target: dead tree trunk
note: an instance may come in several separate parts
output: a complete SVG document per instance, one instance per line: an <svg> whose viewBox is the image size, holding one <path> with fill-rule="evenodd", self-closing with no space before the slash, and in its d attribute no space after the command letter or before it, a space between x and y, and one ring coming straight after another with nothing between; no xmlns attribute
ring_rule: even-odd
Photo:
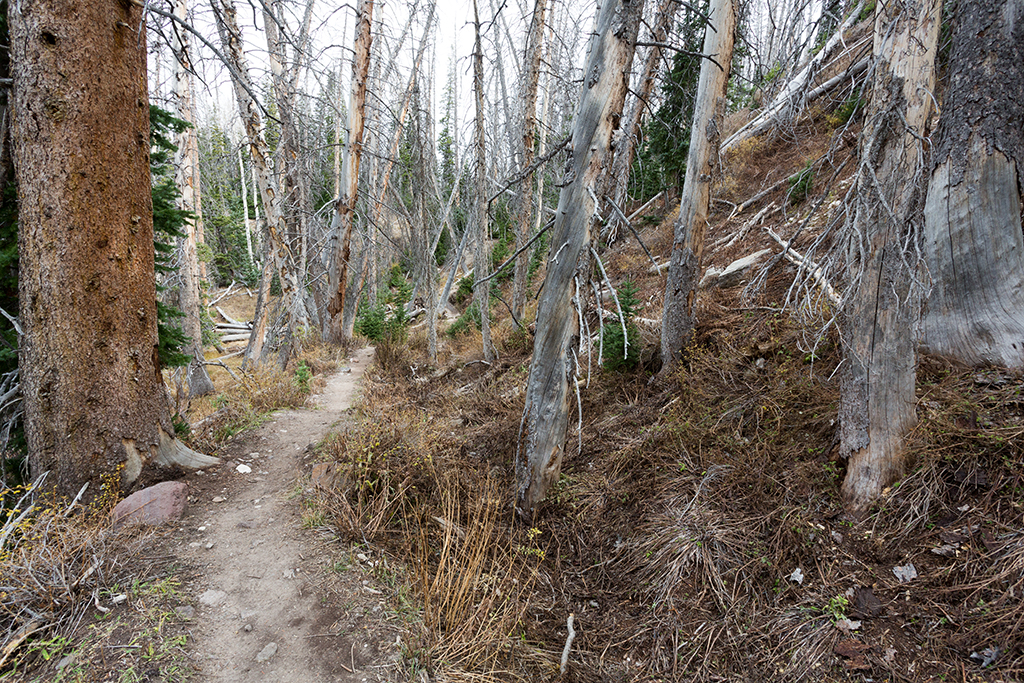
<svg viewBox="0 0 1024 683"><path fill-rule="evenodd" d="M231 61L234 88L240 115L245 127L256 180L262 200L267 228L267 256L272 259L280 279L282 290L282 300L286 308L288 320L281 355L286 361L299 328L305 321L304 305L294 255L286 240L287 229L277 189L274 185L267 144L264 137L260 112L257 104L250 94L253 90L244 53L233 0L211 0L226 59ZM262 310L257 311L257 318L245 355L247 361L260 361L265 358L264 335L256 331L266 329L269 307L265 301Z"/></svg>
<svg viewBox="0 0 1024 683"><path fill-rule="evenodd" d="M713 0L709 11L712 24L706 30L703 48L705 54L714 55L718 64L706 59L702 63L696 100L683 190L665 291L661 340L663 372L671 368L679 359L680 352L691 341L694 325L694 303L706 231L711 184L718 158L719 132L725 108L729 69L732 59L735 24L735 12L732 0Z"/></svg>
<svg viewBox="0 0 1024 683"><path fill-rule="evenodd" d="M1024 33L1024 3L1020 0L974 0L957 5L949 70L953 75L945 97L937 132L933 168L924 211L924 251L932 288L923 317L922 349L975 365L991 364L1019 368L1024 366L1024 237L1021 219L1024 179Z"/></svg>
<svg viewBox="0 0 1024 683"><path fill-rule="evenodd" d="M349 111L349 140L345 149L342 173L343 195L340 191L336 199L330 239L329 291L330 297L327 308L329 319L330 338L337 343L343 340L343 316L348 279L348 265L351 254L351 240L356 208L359 169L363 146L364 115L372 36L371 32L373 5L372 0L360 0L356 10L355 58L353 62L351 92Z"/></svg>
<svg viewBox="0 0 1024 683"><path fill-rule="evenodd" d="M850 458L842 492L848 511L860 515L902 471L904 437L915 423L916 329L920 312L920 293L912 284L917 267L915 243L919 238L926 181L924 138L933 103L935 54L941 17L939 0L909 0L903 4L878 5L875 26L873 89L860 142L860 164L852 217L852 291L842 319L845 347L840 400L841 454Z"/></svg>
<svg viewBox="0 0 1024 683"><path fill-rule="evenodd" d="M651 47L640 78L638 91L623 125L620 143L616 145L616 149L611 168L610 177L613 200L618 207L624 211L641 121L656 82L662 60L662 49L659 44L664 43L673 24L677 9L681 5L680 0L663 0L658 12L654 26L651 30ZM611 212L608 223L608 243L616 241L619 228L625 227L617 213Z"/></svg>
<svg viewBox="0 0 1024 683"><path fill-rule="evenodd" d="M531 24L527 40L522 96L524 109L523 124L523 152L520 166L525 169L533 164L535 150L537 122L536 114L540 67L545 33L545 17L547 0L536 0ZM528 173L522 180L520 211L517 226L516 244L519 248L530 239L532 222L534 174ZM512 311L515 318L522 319L525 307L527 278L530 254L524 250L516 259L514 269L512 303Z"/></svg>
<svg viewBox="0 0 1024 683"><path fill-rule="evenodd" d="M85 484L93 485L87 496L98 494L103 477L120 473L121 486L129 486L151 463L205 466L219 461L190 451L174 438L168 401L159 365L150 170L145 37L136 33L143 20L142 9L127 3L83 3L70 12L66 2L24 0L9 6L11 61L13 68L13 152L19 191L20 321L23 328L19 353L28 455L32 477L51 471L47 486L70 498Z"/></svg>
<svg viewBox="0 0 1024 683"><path fill-rule="evenodd" d="M554 226L547 273L538 306L537 328L516 458L517 510L521 517L532 518L551 485L559 479L567 432L570 386L574 386L578 374L579 322L582 311L581 293L586 291L590 265L591 229L599 217L597 192L608 158L628 87L636 37L643 6L642 0L605 0L600 8L585 67L583 89L573 123L572 156L564 179Z"/></svg>
<svg viewBox="0 0 1024 683"><path fill-rule="evenodd" d="M475 106L475 138L476 161L475 194L474 202L476 245L474 256L474 278L473 299L479 311L481 322L482 343L484 359L488 362L493 361L493 349L490 333L489 304L489 283L485 280L488 269L489 252L487 243L489 234L487 210L488 198L486 188L486 162L484 126L483 57L480 36L480 23L476 0L474 0L475 45L473 59Z"/></svg>
<svg viewBox="0 0 1024 683"><path fill-rule="evenodd" d="M214 393L215 388L206 370L203 351L201 315L202 298L198 256L197 223L201 214L198 192L198 144L195 128L191 126L177 135L176 146L175 180L180 193L178 204L180 209L191 213L196 218L185 223L185 235L178 239L178 276L180 280L177 299L184 316L182 323L183 332L190 338L189 345L182 351L193 358L185 369L189 398ZM177 117L191 124L195 123L190 77L192 68L190 58L188 33L183 29L174 30L172 48L175 58L175 93ZM187 22L187 0L175 0L174 14L182 23Z"/></svg>

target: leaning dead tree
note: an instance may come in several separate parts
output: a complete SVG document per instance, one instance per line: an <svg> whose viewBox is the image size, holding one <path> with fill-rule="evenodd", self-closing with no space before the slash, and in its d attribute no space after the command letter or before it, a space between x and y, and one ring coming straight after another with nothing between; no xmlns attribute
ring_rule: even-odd
<svg viewBox="0 0 1024 683"><path fill-rule="evenodd" d="M927 177L925 172L927 123L932 111L935 80L934 66L940 22L940 0L909 0L878 6L874 29L875 61L871 98L860 140L860 159L851 223L852 291L841 317L844 345L840 408L840 452L850 460L841 492L849 512L862 514L888 484L902 473L904 438L915 423L916 338L921 290L913 283L918 269L916 244L920 234Z"/></svg>
<svg viewBox="0 0 1024 683"><path fill-rule="evenodd" d="M735 25L735 9L732 0L712 0L709 13L711 22L706 29L703 49L705 54L714 56L715 61L708 59L703 60L699 79L684 183L665 291L661 340L663 371L668 370L679 358L680 351L691 341L694 325L694 304L707 225L711 185L718 159L719 130L724 116L729 69L732 59Z"/></svg>
<svg viewBox="0 0 1024 683"><path fill-rule="evenodd" d="M580 325L591 266L590 255L593 238L591 231L599 219L598 191L628 88L638 26L643 7L643 0L605 0L600 8L585 65L583 91L574 119L571 158L567 166L554 226L547 272L539 301L536 334L516 457L517 512L523 518L532 518L551 485L558 480L566 443L570 389L579 375Z"/></svg>
<svg viewBox="0 0 1024 683"><path fill-rule="evenodd" d="M345 148L340 187L334 206L329 247L330 262L329 266L328 337L336 342L343 339L343 315L347 285L348 264L351 257L351 241L355 218L359 170L363 147L364 116L372 37L371 31L373 6L373 0L360 0L356 10L355 58L353 62L351 90L349 109L348 144Z"/></svg>
<svg viewBox="0 0 1024 683"><path fill-rule="evenodd" d="M975 365L990 364L1020 368L1024 365L1024 235L1021 220L1024 178L1024 4L1021 0L975 0L957 4L949 71L953 76L947 90L935 140L934 163L924 211L924 253L932 286L923 317L922 345L925 350Z"/></svg>
<svg viewBox="0 0 1024 683"><path fill-rule="evenodd" d="M237 23L233 0L210 0L212 5L225 56L230 65L236 100L245 129L254 171L265 213L268 257L261 280L267 280L270 274L269 261L272 260L281 282L283 304L286 308L287 324L280 357L283 365L291 354L291 345L300 327L306 326L306 314L299 279L296 259L286 240L287 228L278 190L274 182L268 146L265 139L259 105L251 95L253 91L246 59L242 49L242 36ZM247 361L262 361L266 358L265 338L267 333L269 306L264 293L269 291L268 281L261 286L253 330L245 354Z"/></svg>

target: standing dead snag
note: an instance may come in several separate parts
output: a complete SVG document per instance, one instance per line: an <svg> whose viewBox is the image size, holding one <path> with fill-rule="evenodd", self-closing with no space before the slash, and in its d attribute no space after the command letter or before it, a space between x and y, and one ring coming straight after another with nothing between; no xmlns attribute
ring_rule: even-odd
<svg viewBox="0 0 1024 683"><path fill-rule="evenodd" d="M581 99L574 118L571 159L567 167L554 225L547 273L538 305L537 329L516 458L517 510L521 517L531 518L553 482L558 481L567 433L570 386L577 374L576 360L581 302L573 297L581 290L573 284L577 277L588 279L590 272L591 227L598 216L596 185L600 182L623 107L643 4L642 0L605 0L599 11L586 62Z"/></svg>
<svg viewBox="0 0 1024 683"><path fill-rule="evenodd" d="M1021 223L1022 189L1024 185L1024 47L1024 3L1020 0L977 0L958 3L949 70L954 75L947 90L935 140L935 160L924 210L925 235L923 249L932 285L923 318L922 348L972 364L992 364L1019 368L1024 366L1024 236Z"/></svg>
<svg viewBox="0 0 1024 683"><path fill-rule="evenodd" d="M47 483L70 498L88 481L97 494L102 478L119 472L123 486L135 481L149 463L207 465L219 461L190 451L175 439L158 358L145 38L136 32L142 21L142 9L128 3L82 3L69 12L67 3L48 0L24 0L9 7L13 76L13 150L19 190L19 298L22 335L18 358L24 398L24 421L32 478L51 470Z"/></svg>
<svg viewBox="0 0 1024 683"><path fill-rule="evenodd" d="M480 22L476 0L473 1L475 42L473 59L475 106L475 142L476 164L474 210L475 217L474 226L475 233L473 301L478 308L481 322L482 348L485 361L492 362L494 355L490 332L490 288L485 280L488 269L489 252L487 245L489 233L487 207L485 138L484 129L483 56L480 31Z"/></svg>
<svg viewBox="0 0 1024 683"><path fill-rule="evenodd" d="M933 104L935 54L941 18L939 0L907 0L901 3L878 4L875 25L873 89L860 142L860 161L852 217L852 291L841 321L845 342L840 404L840 454L850 457L842 492L848 511L860 515L901 472L903 461L903 439L915 423L916 333L921 289L913 284L917 267L915 244L919 237L925 186L926 126Z"/></svg>
<svg viewBox="0 0 1024 683"><path fill-rule="evenodd" d="M713 0L710 10L711 25L706 29L703 49L705 54L715 55L715 62L705 58L701 67L683 190L665 291L661 343L663 371L667 371L678 361L680 352L691 340L694 324L693 307L699 275L707 223L711 183L718 156L719 132L724 112L735 31L735 11L732 0Z"/></svg>
<svg viewBox="0 0 1024 683"><path fill-rule="evenodd" d="M344 338L342 322L347 285L347 269L351 252L350 246L355 217L359 168L363 146L364 116L367 80L372 39L371 29L373 5L372 0L360 0L356 12L356 27L355 58L352 71L352 86L349 110L349 139L345 150L342 174L343 180L335 201L335 210L331 228L329 282L330 299L328 303L329 336L332 340L340 342Z"/></svg>

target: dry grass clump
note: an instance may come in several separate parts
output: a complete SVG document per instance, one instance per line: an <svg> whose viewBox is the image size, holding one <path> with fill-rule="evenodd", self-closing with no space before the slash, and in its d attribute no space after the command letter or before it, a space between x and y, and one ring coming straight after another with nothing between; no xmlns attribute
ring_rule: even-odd
<svg viewBox="0 0 1024 683"><path fill-rule="evenodd" d="M117 475L110 477L101 494L87 507L77 501L55 501L43 493L46 474L32 484L4 491L3 496L14 501L3 513L4 519L0 531L0 633L0 669L15 661L17 666L30 667L34 664L16 655L30 637L37 639L45 632L50 638L71 636L93 606L100 612L110 611L107 592L115 585L146 578L155 565L141 560L149 539L132 526L120 531L111 528L109 513L117 499Z"/></svg>

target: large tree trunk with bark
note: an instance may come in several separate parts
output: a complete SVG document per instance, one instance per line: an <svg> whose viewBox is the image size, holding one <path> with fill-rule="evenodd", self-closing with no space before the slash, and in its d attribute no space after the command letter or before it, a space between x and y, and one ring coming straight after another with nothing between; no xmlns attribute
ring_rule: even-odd
<svg viewBox="0 0 1024 683"><path fill-rule="evenodd" d="M489 364L493 359L493 349L490 333L489 302L489 283L485 280L489 267L489 257L488 240L489 234L487 209L488 195L486 188L486 160L484 127L483 58L480 36L480 24L476 0L474 0L475 45L473 59L475 106L475 137L476 165L474 205L476 245L474 256L474 277L473 300L479 311L481 321L482 347L484 358Z"/></svg>
<svg viewBox="0 0 1024 683"><path fill-rule="evenodd" d="M137 34L143 15L137 6L107 0L76 5L71 12L66 2L23 0L10 6L14 104L14 155L19 187L20 317L24 331L19 360L24 392L25 424L32 476L51 471L48 485L71 497L87 482L97 494L103 476L119 473L123 487L129 485L152 462L171 462L185 452L173 436L168 401L158 362L145 37ZM216 460L195 454L197 463Z"/></svg>
<svg viewBox="0 0 1024 683"><path fill-rule="evenodd" d="M359 169L363 146L364 117L367 79L369 67L372 38L371 32L373 5L372 0L360 0L356 10L355 58L353 62L351 92L349 111L349 131L348 144L345 149L341 188L336 199L330 241L329 287L330 297L327 308L329 319L329 336L333 341L340 342L345 338L343 331L343 317L348 281L348 266L351 255L351 240L355 219Z"/></svg>
<svg viewBox="0 0 1024 683"><path fill-rule="evenodd" d="M663 371L672 367L679 359L680 351L691 341L694 325L694 303L707 225L711 185L718 159L719 134L724 114L729 73L732 57L735 26L735 11L732 0L713 0L709 12L711 24L706 30L703 48L705 54L715 55L716 63L706 59L702 63L694 112L684 185L665 290L661 339Z"/></svg>
<svg viewBox="0 0 1024 683"><path fill-rule="evenodd" d="M924 194L927 124L932 108L935 79L934 65L940 20L940 0L910 0L878 6L875 23L873 88L860 143L860 162L852 221L851 262L853 289L843 317L845 352L841 382L841 455L850 457L842 492L848 510L856 515L862 514L888 484L902 474L904 438L916 422L915 390L916 374L916 330L919 318L921 292L912 285L917 267L915 243L920 237Z"/></svg>
<svg viewBox="0 0 1024 683"><path fill-rule="evenodd" d="M622 112L642 9L643 0L604 0L599 13L584 72L583 92L574 118L571 159L568 165L554 226L547 273L538 306L537 328L516 458L517 510L521 517L532 518L551 485L558 480L566 442L570 388L575 385L578 370L577 353L582 305L580 292L585 292L590 273L591 230L599 216L597 192Z"/></svg>
<svg viewBox="0 0 1024 683"><path fill-rule="evenodd" d="M180 209L190 212L195 218L186 223L183 237L178 239L178 304L183 314L182 331L191 339L184 352L192 358L185 370L189 397L203 396L214 392L215 388L206 369L203 350L201 313L202 296L198 254L197 223L202 219L199 195L198 148L191 84L191 64L188 32L179 27L173 34L172 48L175 56L175 102L178 117L192 125L177 136L175 178L180 194L178 205ZM182 23L187 23L188 0L175 0L174 14Z"/></svg>
<svg viewBox="0 0 1024 683"><path fill-rule="evenodd" d="M974 0L957 5L949 70L952 75L944 101L935 143L934 166L925 205L924 252L932 284L923 318L922 349L975 365L991 364L1019 368L1024 366L1024 237L1021 218L1024 178L1024 0Z"/></svg>

